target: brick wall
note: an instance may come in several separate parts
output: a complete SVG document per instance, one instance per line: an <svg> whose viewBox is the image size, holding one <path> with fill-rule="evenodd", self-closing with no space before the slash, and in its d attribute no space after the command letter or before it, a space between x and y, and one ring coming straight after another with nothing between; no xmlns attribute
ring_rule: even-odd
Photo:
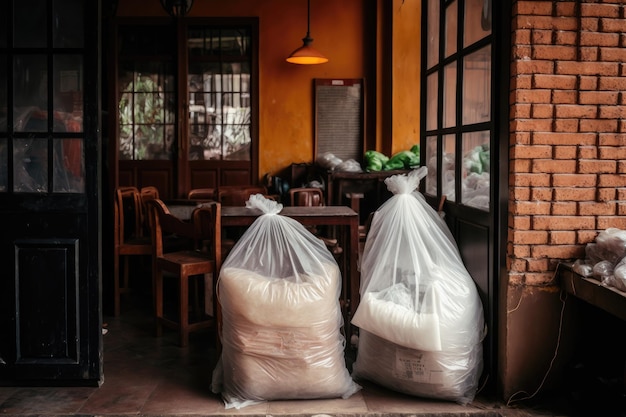
<svg viewBox="0 0 626 417"><path fill-rule="evenodd" d="M554 268L559 260L584 257L585 245L594 240L598 232L609 227L626 228L626 83L626 6L622 0L579 1L514 1L512 8L512 41L510 139L510 206L508 264L511 283L544 284L552 280Z"/></svg>
<svg viewBox="0 0 626 417"><path fill-rule="evenodd" d="M512 1L511 40L509 206L507 261L508 275L501 277L501 313L499 317L499 381L503 396L510 402L562 385L568 358L568 348L575 349L572 335L577 323L563 319L564 303L560 297L560 287L553 274L558 261L584 258L586 244L593 241L599 232L609 227L626 228L626 28L626 4L623 0L533 1Z"/></svg>

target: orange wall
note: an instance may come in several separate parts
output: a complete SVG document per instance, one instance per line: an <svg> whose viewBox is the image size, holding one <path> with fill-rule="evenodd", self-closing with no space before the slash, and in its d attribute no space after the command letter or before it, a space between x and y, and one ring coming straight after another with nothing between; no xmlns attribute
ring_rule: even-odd
<svg viewBox="0 0 626 417"><path fill-rule="evenodd" d="M358 0L312 0L311 5L310 34L314 40L313 46L329 58L329 62L321 65L301 66L287 63L285 59L293 50L301 46L307 29L307 0L232 0L227 1L195 1L189 17L225 17L234 16L259 18L260 129L259 156L259 178L267 173L274 174L294 163L314 161L313 102L313 78L365 78L364 49L370 47L363 42L364 27L363 8L369 2ZM148 3L155 6L147 7L148 0L125 0L119 4L117 16L165 16L158 0L152 0Z"/></svg>

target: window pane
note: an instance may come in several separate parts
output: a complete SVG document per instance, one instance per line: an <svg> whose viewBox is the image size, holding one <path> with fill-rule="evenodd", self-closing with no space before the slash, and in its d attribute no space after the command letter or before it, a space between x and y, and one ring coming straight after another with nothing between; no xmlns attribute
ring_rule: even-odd
<svg viewBox="0 0 626 417"><path fill-rule="evenodd" d="M456 62L446 65L444 69L444 87L443 122L443 127L451 127L456 125L456 95L457 89L456 87L457 83L456 79L457 73L456 66Z"/></svg>
<svg viewBox="0 0 626 417"><path fill-rule="evenodd" d="M490 136L489 131L482 131L480 132L471 132L463 134L463 156L462 179L462 203L466 205L475 207L489 211L490 169Z"/></svg>
<svg viewBox="0 0 626 417"><path fill-rule="evenodd" d="M43 139L14 139L13 158L14 166L13 170L14 180L14 192L48 192L48 159L47 140Z"/></svg>
<svg viewBox="0 0 626 417"><path fill-rule="evenodd" d="M121 160L167 160L173 158L175 123L175 97L173 76L168 63L154 62L137 62L131 69L121 69L119 77L121 93L118 107L119 121L119 155Z"/></svg>
<svg viewBox="0 0 626 417"><path fill-rule="evenodd" d="M47 0L20 0L13 2L14 6L14 43L15 47L24 47L28 48L41 47L45 47L47 43L47 37L46 35L48 27L46 19L47 11Z"/></svg>
<svg viewBox="0 0 626 417"><path fill-rule="evenodd" d="M438 111L437 113L438 90L438 78L437 73L432 73L427 78L426 114L426 130L433 130L437 128L437 119Z"/></svg>
<svg viewBox="0 0 626 417"><path fill-rule="evenodd" d="M14 59L14 79L13 84L14 116L14 131L34 131L43 132L47 130L47 105L48 101L47 86L47 60L45 55L30 55L28 56L16 56ZM30 120L34 110L39 110L35 120Z"/></svg>
<svg viewBox="0 0 626 417"><path fill-rule="evenodd" d="M54 97L54 112L64 118L64 127L63 131L74 132L81 132L83 129L83 97L82 93L83 89L83 74L82 57L77 55L54 56L54 85L53 89Z"/></svg>
<svg viewBox="0 0 626 417"><path fill-rule="evenodd" d="M430 136L426 138L426 153L425 157L427 169L427 176L425 180L425 193L436 196L437 194L437 136Z"/></svg>
<svg viewBox="0 0 626 417"><path fill-rule="evenodd" d="M442 190L441 195L445 195L447 200L452 201L456 201L455 192L455 157L456 153L455 149L455 135L451 134L443 136L442 170Z"/></svg>
<svg viewBox="0 0 626 417"><path fill-rule="evenodd" d="M491 8L492 0L465 0L465 13L464 36L464 45L465 47L483 38L491 33Z"/></svg>
<svg viewBox="0 0 626 417"><path fill-rule="evenodd" d="M84 22L83 4L84 0L55 0L53 12L54 17L53 46L60 48L79 48L83 46Z"/></svg>
<svg viewBox="0 0 626 417"><path fill-rule="evenodd" d="M448 57L457 51L456 42L457 44L458 22L458 6L457 1L453 1L446 9L446 21L445 34L446 38L445 47L445 57Z"/></svg>
<svg viewBox="0 0 626 417"><path fill-rule="evenodd" d="M463 64L463 124L470 124L490 121L491 117L491 47L487 46L465 57Z"/></svg>
<svg viewBox="0 0 626 417"><path fill-rule="evenodd" d="M53 150L54 154L53 177L53 192L79 193L84 192L84 164L83 143L83 139L62 139L55 140Z"/></svg>
<svg viewBox="0 0 626 417"><path fill-rule="evenodd" d="M427 68L430 68L439 62L439 20L440 14L439 1L428 1L427 4L428 11L427 32Z"/></svg>

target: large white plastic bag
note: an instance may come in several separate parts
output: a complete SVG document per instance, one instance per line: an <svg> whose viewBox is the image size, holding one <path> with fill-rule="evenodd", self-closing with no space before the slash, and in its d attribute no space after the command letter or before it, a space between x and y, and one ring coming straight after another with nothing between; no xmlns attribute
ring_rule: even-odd
<svg viewBox="0 0 626 417"><path fill-rule="evenodd" d="M349 397L360 388L352 379L346 367L344 356L345 337L340 333L343 322L339 302L341 287L341 274L335 260L324 244L297 221L278 214L283 206L260 195L251 196L247 207L261 209L264 214L257 218L232 249L222 267L218 283L218 295L222 312L222 354L213 375L212 390L221 393L227 408L240 408L250 404L268 400Z"/></svg>
<svg viewBox="0 0 626 417"><path fill-rule="evenodd" d="M484 321L482 305L475 284L464 266L455 242L445 223L417 190L420 180L426 176L427 167L422 167L406 175L396 175L386 179L387 187L394 195L375 212L365 244L360 268L361 272L360 302L351 323L360 328L358 351L353 373L353 377L368 379L399 391L419 396L448 399L464 404L473 401L482 369L482 340L484 336ZM435 359L439 365L432 372L433 378L431 384L423 377L393 372L400 365L423 367L405 359L407 349ZM371 360L375 357L380 357L379 362ZM380 363L387 363L381 369Z"/></svg>

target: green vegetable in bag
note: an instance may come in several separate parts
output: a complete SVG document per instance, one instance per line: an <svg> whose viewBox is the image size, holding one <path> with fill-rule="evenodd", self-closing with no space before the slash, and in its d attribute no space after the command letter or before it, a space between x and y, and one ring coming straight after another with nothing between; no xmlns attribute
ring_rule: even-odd
<svg viewBox="0 0 626 417"><path fill-rule="evenodd" d="M396 153L385 163L383 169L386 170L411 169L412 168L419 165L420 161L418 156L414 153L410 151L407 150Z"/></svg>
<svg viewBox="0 0 626 417"><path fill-rule="evenodd" d="M386 163L389 159L388 157L381 153L374 150L369 150L365 152L366 170L371 171L381 171Z"/></svg>

